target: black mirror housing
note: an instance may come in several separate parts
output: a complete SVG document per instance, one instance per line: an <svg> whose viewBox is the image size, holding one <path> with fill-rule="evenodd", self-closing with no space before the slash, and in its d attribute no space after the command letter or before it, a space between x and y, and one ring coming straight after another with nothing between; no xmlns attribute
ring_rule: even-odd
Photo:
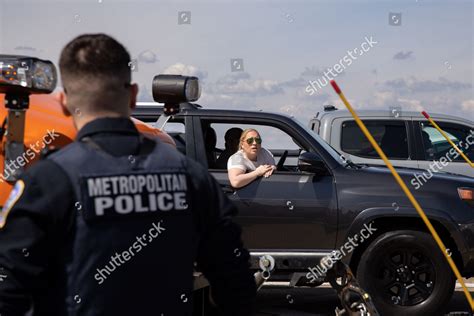
<svg viewBox="0 0 474 316"><path fill-rule="evenodd" d="M197 101L201 94L201 89L198 78L186 76L161 74L154 77L152 85L153 98L157 102L165 104L164 109L164 115L172 115L178 113L180 103Z"/></svg>
<svg viewBox="0 0 474 316"><path fill-rule="evenodd" d="M319 174L327 174L328 170L324 162L318 154L311 152L304 152L299 156L298 161L298 167L300 171L305 172Z"/></svg>

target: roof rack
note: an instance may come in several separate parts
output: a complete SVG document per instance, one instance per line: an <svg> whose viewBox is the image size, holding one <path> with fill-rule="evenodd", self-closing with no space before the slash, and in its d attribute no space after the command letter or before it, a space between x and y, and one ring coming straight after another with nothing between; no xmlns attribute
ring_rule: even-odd
<svg viewBox="0 0 474 316"><path fill-rule="evenodd" d="M180 110L189 109L198 109L203 107L200 105L195 103L183 102L184 103L180 103ZM136 105L140 107L143 106L152 106L162 108L163 106L163 104L162 103L152 102L137 102Z"/></svg>

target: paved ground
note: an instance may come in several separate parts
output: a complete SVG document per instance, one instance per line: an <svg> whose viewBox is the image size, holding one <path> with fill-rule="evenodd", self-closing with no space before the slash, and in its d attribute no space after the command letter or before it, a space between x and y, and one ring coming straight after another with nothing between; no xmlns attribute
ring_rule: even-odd
<svg viewBox="0 0 474 316"><path fill-rule="evenodd" d="M334 310L339 302L334 290L327 288L305 289L264 289L259 292L258 301L258 316L265 316L272 315L297 316L324 315L335 315ZM448 312L469 312L469 306L464 294L461 290L457 290L454 295L448 307ZM470 285L471 294L474 294L474 278L466 281Z"/></svg>

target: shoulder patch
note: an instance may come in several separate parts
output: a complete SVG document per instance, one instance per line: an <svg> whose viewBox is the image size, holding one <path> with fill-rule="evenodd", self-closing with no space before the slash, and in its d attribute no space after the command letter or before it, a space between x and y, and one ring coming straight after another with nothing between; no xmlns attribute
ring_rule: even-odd
<svg viewBox="0 0 474 316"><path fill-rule="evenodd" d="M21 196L24 190L25 186L24 182L22 180L18 180L15 184L12 190L1 211L0 212L0 229L1 229L5 226L7 217L11 209Z"/></svg>

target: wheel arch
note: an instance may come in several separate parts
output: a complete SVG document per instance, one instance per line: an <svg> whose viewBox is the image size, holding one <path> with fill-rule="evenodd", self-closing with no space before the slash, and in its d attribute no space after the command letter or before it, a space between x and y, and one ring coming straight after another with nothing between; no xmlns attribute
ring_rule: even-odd
<svg viewBox="0 0 474 316"><path fill-rule="evenodd" d="M351 256L346 259L353 272L357 271L358 264L363 253L375 239L386 232L398 230L411 230L423 232L431 234L423 221L418 215L415 210L405 209L398 210L396 215L394 215L394 210L389 208L389 214L379 209L375 210L373 209L365 215L372 214L369 216L358 216L349 229L345 240L359 232L365 226L363 225L372 223L372 226L377 229L370 237L352 251ZM426 213L430 221L446 247L452 253L452 257L459 270L463 270L464 264L460 249L463 246L459 244L460 240L456 237L457 234L454 222L445 216L447 214L441 214L437 212Z"/></svg>

